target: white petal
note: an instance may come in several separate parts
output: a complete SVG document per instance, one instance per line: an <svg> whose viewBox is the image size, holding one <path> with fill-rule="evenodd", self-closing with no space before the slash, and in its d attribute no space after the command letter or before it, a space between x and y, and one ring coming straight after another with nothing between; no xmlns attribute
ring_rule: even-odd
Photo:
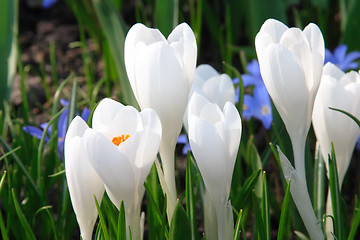
<svg viewBox="0 0 360 240"><path fill-rule="evenodd" d="M116 207L119 208L122 200L124 200L125 206L129 205L135 190L135 180L132 166L127 156L120 152L114 144L103 135L93 130L89 129L84 133L84 146L87 151L89 160L92 165L106 186L109 197Z"/></svg>
<svg viewBox="0 0 360 240"><path fill-rule="evenodd" d="M226 143L225 143L228 148L228 158L229 160L227 164L228 164L228 175L232 177L233 170L238 150L240 144L240 140L242 131L242 126L240 116L238 111L235 106L231 103L227 102L224 107L224 112L225 124L224 122L225 135ZM231 177L230 179L230 184L231 182Z"/></svg>
<svg viewBox="0 0 360 240"><path fill-rule="evenodd" d="M113 117L112 121L109 125L110 131L111 134L112 132L112 136L119 136L123 134L129 134L130 136L134 134L138 131L143 129L142 119L141 118L140 114L134 107L130 106L125 106L117 112L115 116Z"/></svg>
<svg viewBox="0 0 360 240"><path fill-rule="evenodd" d="M159 135L160 137L162 134L162 128L160 120L156 112L152 109L148 109L145 109L140 112L140 115L143 122L144 128L148 128L151 131Z"/></svg>
<svg viewBox="0 0 360 240"><path fill-rule="evenodd" d="M209 79L205 82L202 88L205 94L209 101L215 103L222 109L224 106L226 102L230 102L235 103L235 89L231 79L227 74L223 74L216 76Z"/></svg>
<svg viewBox="0 0 360 240"><path fill-rule="evenodd" d="M202 64L198 66L195 71L195 75L199 77L204 80L210 79L211 78L215 76L217 76L220 74L210 65L206 64Z"/></svg>
<svg viewBox="0 0 360 240"><path fill-rule="evenodd" d="M82 238L85 239L91 239L94 225L98 214L95 203L94 194L100 204L104 191L104 187L103 183L89 162L82 146L82 136L88 127L81 117L76 117L71 123L65 138L65 145L64 149L65 159L65 167L66 177L70 194L71 201L73 206L80 229Z"/></svg>
<svg viewBox="0 0 360 240"><path fill-rule="evenodd" d="M261 74L263 78L266 87L279 113L285 124L290 135L310 126L311 116L307 117L307 113L308 89L307 91L305 76L295 56L288 50L280 45L273 44L268 47L266 54L267 56L260 65Z"/></svg>
<svg viewBox="0 0 360 240"><path fill-rule="evenodd" d="M161 135L151 131L148 129L143 130L131 137L125 142L119 145L119 151L120 151L129 158L134 169L134 177L136 182L136 186L139 187L143 185L146 178L149 173L158 152L161 138Z"/></svg>
<svg viewBox="0 0 360 240"><path fill-rule="evenodd" d="M99 103L94 112L92 122L92 126L95 130L103 132L108 132L110 131L109 127L118 111L119 111L125 106L120 103L109 98L105 98Z"/></svg>
<svg viewBox="0 0 360 240"><path fill-rule="evenodd" d="M341 79L344 75L345 77L345 73L342 71L332 63L331 62L327 62L329 63L326 63L323 69L323 76L328 75L336 79Z"/></svg>
<svg viewBox="0 0 360 240"><path fill-rule="evenodd" d="M137 51L136 49L139 43L145 45L149 45L156 42L166 42L165 38L158 29L154 29L148 28L144 25L140 23L137 23L130 28L125 39L124 48L124 55L125 65L128 77L133 90L136 97L138 97L136 91L135 91L137 83L136 84L135 71L136 67L135 63L137 58Z"/></svg>
<svg viewBox="0 0 360 240"><path fill-rule="evenodd" d="M182 126L182 120L186 105L189 91L188 84L180 64L178 61L172 48L164 44L155 44L146 49L138 60L137 65L136 79L142 79L138 86L138 91L140 98L140 102L139 103L142 109L147 108L153 108L157 113L161 121L163 129L163 135L167 140L175 143Z"/></svg>
<svg viewBox="0 0 360 240"><path fill-rule="evenodd" d="M207 98L203 96L196 92L194 92L194 93L189 101L188 108L189 106L189 117L191 117L191 115L195 115L198 116L202 110L202 109L206 104L210 103Z"/></svg>
<svg viewBox="0 0 360 240"><path fill-rule="evenodd" d="M185 23L182 23L177 26L170 34L168 38L171 48L172 46L180 57L183 63L183 67L186 74L189 90L194 80L194 77L196 65L197 55L197 47L195 35L189 25Z"/></svg>
<svg viewBox="0 0 360 240"><path fill-rule="evenodd" d="M286 25L279 21L274 19L269 19L265 21L261 28L259 32L269 34L267 35L271 36L273 44L274 43L279 43L281 38L281 37L288 28Z"/></svg>
<svg viewBox="0 0 360 240"><path fill-rule="evenodd" d="M223 133L219 132L219 129L207 121L196 117L194 117L189 119L189 140L192 151L194 155L206 187L214 199L224 198L229 189L226 189L226 184L228 176L226 176L226 161L227 151L224 145Z"/></svg>
<svg viewBox="0 0 360 240"><path fill-rule="evenodd" d="M316 24L310 23L304 28L303 32L307 38L310 45L313 53L318 53L324 60L325 53L325 49L323 36L320 29L319 28Z"/></svg>

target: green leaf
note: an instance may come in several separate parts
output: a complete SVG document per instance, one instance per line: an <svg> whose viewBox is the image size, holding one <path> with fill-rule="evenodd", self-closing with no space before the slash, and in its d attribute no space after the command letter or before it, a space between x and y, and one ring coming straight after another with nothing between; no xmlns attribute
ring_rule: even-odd
<svg viewBox="0 0 360 240"><path fill-rule="evenodd" d="M251 1L243 1L245 2L243 11L246 18L248 29L248 33L249 39L254 40L256 35L260 29L263 23L269 18L274 18L286 24L287 20L286 19L286 15L285 8L283 0L275 0L271 1L265 0L253 0Z"/></svg>
<svg viewBox="0 0 360 240"><path fill-rule="evenodd" d="M252 191L256 183L258 178L260 175L261 169L259 169L259 170L252 173L246 180L244 184L237 195L232 197L233 200L234 198L234 207L235 205L237 209L242 209L248 204L251 197Z"/></svg>
<svg viewBox="0 0 360 240"><path fill-rule="evenodd" d="M35 240L36 238L25 216L23 212L22 211L15 194L14 189L11 189L11 192L14 206L21 225L24 231L26 238L27 239L33 239Z"/></svg>
<svg viewBox="0 0 360 240"><path fill-rule="evenodd" d="M262 221L264 222L265 226L266 235L266 239L269 240L271 239L270 224L270 218L269 205L268 194L266 177L266 173L264 170L262 177L263 184L262 187L262 200L261 204L262 214Z"/></svg>
<svg viewBox="0 0 360 240"><path fill-rule="evenodd" d="M178 14L179 0L156 0L155 7L154 15L154 19L155 27L159 29L163 34L164 36L168 36L171 32L178 24Z"/></svg>
<svg viewBox="0 0 360 240"><path fill-rule="evenodd" d="M317 143L317 146L315 152L314 173L314 185L313 187L314 191L313 196L314 196L313 200L313 204L315 212L317 219L321 219L324 213L325 205L325 165L320 151L320 147Z"/></svg>
<svg viewBox="0 0 360 240"><path fill-rule="evenodd" d="M124 60L124 45L127 28L115 6L112 1L106 0L92 0L95 11L98 17L104 33L112 51L113 57L117 71L121 86L121 95L124 99L125 103L136 107L138 105L134 95L127 77Z"/></svg>
<svg viewBox="0 0 360 240"><path fill-rule="evenodd" d="M185 186L186 204L187 216L190 221L191 231L191 240L193 240L197 239L197 230L195 205L194 188L194 184L192 176L192 158L189 150L187 154L186 167L186 177Z"/></svg>
<svg viewBox="0 0 360 240"><path fill-rule="evenodd" d="M118 226L117 239L120 240L126 240L126 225L125 210L124 203L125 202L121 201L119 213L118 222Z"/></svg>
<svg viewBox="0 0 360 240"><path fill-rule="evenodd" d="M349 50L354 50L358 49L360 36L360 32L355 30L360 28L360 16L359 12L360 6L360 0L356 0L350 1L347 10L346 10L344 4L345 6L344 0L341 0L342 6L341 11L342 9L341 21L342 19L342 27L344 27L343 40L342 42L348 46Z"/></svg>
<svg viewBox="0 0 360 240"><path fill-rule="evenodd" d="M287 186L284 199L283 200L282 208L279 222L278 235L277 239L279 240L286 239L289 235L289 234L285 232L287 230L286 225L287 225L289 220L288 217L289 210L290 196L290 187L291 179L289 179L289 184L288 182Z"/></svg>
<svg viewBox="0 0 360 240"><path fill-rule="evenodd" d="M254 212L255 221L256 225L256 230L258 238L259 239L267 239L266 235L266 231L262 217L262 214L259 207L259 203L254 189L252 192L252 200Z"/></svg>
<svg viewBox="0 0 360 240"><path fill-rule="evenodd" d="M241 235L240 232L241 234L241 223L243 211L244 210L240 209L236 223L234 233L234 240L239 240Z"/></svg>
<svg viewBox="0 0 360 240"><path fill-rule="evenodd" d="M11 154L15 161L17 163L21 170L24 174L26 178L29 182L33 189L39 198L41 196L40 192L38 188L35 183L35 182L27 170L20 159L14 151L13 153L11 147L7 144L7 142L1 137L0 136L0 141L3 145L7 151L12 152Z"/></svg>
<svg viewBox="0 0 360 240"><path fill-rule="evenodd" d="M331 156L329 156L329 181L331 200L333 210L334 226L334 235L339 239L345 239L345 232L343 231L341 205L341 201L339 181L338 177L337 166L334 148L332 143L331 142L332 148Z"/></svg>
<svg viewBox="0 0 360 240"><path fill-rule="evenodd" d="M103 236L105 240L109 240L110 239L109 236L107 229L107 228L104 216L102 211L101 210L98 202L95 195L94 196L95 202L99 217L100 221L99 222L100 228L101 226L101 231L103 234Z"/></svg>
<svg viewBox="0 0 360 240"><path fill-rule="evenodd" d="M359 202L355 208L352 220L352 224L351 226L349 235L347 239L350 240L356 239L355 238L356 234L359 229L360 219L360 205Z"/></svg>
<svg viewBox="0 0 360 240"><path fill-rule="evenodd" d="M191 239L191 229L190 224L185 211L180 202L178 201L175 207L175 208L171 221L169 232L169 239L172 240L178 240Z"/></svg>
<svg viewBox="0 0 360 240"><path fill-rule="evenodd" d="M0 109L4 109L3 101L8 101L10 97L12 86L13 80L15 76L16 71L17 57L17 45L18 5L19 5L17 0L2 0L0 3L0 57L1 60L0 63Z"/></svg>
<svg viewBox="0 0 360 240"><path fill-rule="evenodd" d="M348 116L356 122L356 123L360 128L360 120L358 119L353 115L352 114L340 109L329 107L329 109L343 113Z"/></svg>

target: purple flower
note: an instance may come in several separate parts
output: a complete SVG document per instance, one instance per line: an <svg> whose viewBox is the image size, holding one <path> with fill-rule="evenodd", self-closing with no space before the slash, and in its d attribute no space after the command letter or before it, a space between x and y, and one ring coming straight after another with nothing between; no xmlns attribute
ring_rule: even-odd
<svg viewBox="0 0 360 240"><path fill-rule="evenodd" d="M57 127L58 131L57 152L59 158L61 159L63 158L64 144L65 136L67 128L68 109L67 105L70 103L67 100L61 99L60 102L63 106L66 106L66 109L63 111L59 117ZM33 126L23 126L23 131L27 132L28 133L32 136L38 138L36 139L41 139L44 131L48 123L44 123L40 124L40 128ZM90 112L90 110L89 109L85 108L82 112L81 116L86 122L89 116ZM49 126L49 127L45 136L45 142L48 142L51 136L52 129L50 128L53 126Z"/></svg>
<svg viewBox="0 0 360 240"><path fill-rule="evenodd" d="M57 1L58 0L43 0L42 3L42 7L45 9L47 9L53 6Z"/></svg>
<svg viewBox="0 0 360 240"><path fill-rule="evenodd" d="M186 135L187 134L180 134L180 136L178 138L177 143L180 144L184 144L184 146L182 150L182 154L185 155L187 155L188 150L191 151L190 145L188 141L188 139Z"/></svg>
<svg viewBox="0 0 360 240"><path fill-rule="evenodd" d="M244 94L243 115L244 119L248 120L253 117L261 121L264 127L268 130L271 126L272 120L272 113L270 97L267 91L261 76L260 71L259 64L257 60L252 60L247 66L247 70L250 74L243 74L242 79L244 87L253 86L253 94ZM236 78L232 80L234 84L238 84L240 79ZM239 97L239 88L236 89L236 99L240 98Z"/></svg>
<svg viewBox="0 0 360 240"><path fill-rule="evenodd" d="M330 50L326 49L325 50L325 63L330 62L338 66L344 72L350 69L357 69L359 65L359 64L354 61L360 58L360 51L356 51L350 52L346 55L347 50L347 46L345 45L340 45L334 49L333 54Z"/></svg>

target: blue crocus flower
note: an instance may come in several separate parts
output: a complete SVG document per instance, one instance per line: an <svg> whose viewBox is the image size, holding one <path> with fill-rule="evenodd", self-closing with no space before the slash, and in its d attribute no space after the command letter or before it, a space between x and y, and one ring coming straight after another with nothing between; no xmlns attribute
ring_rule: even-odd
<svg viewBox="0 0 360 240"><path fill-rule="evenodd" d="M64 147L64 143L67 125L68 112L68 108L67 106L69 103L67 100L61 99L60 102L63 106L66 106L66 109L63 111L59 117L57 127L58 131L57 152L59 158L62 159L63 157ZM37 138L37 139L41 139L42 138L43 132L46 127L48 123L44 123L40 124L40 128L33 126L23 126L23 131L24 131ZM86 122L90 114L90 110L86 108L82 111L81 117L85 120ZM45 136L45 142L48 142L51 136L51 127L50 125Z"/></svg>
<svg viewBox="0 0 360 240"><path fill-rule="evenodd" d="M244 94L243 113L243 117L248 120L253 117L261 121L264 127L268 130L271 126L272 120L272 113L270 97L265 86L261 76L260 71L258 60L254 60L247 64L247 70L249 74L243 74L242 79L244 87L253 86L253 94ZM232 80L234 84L238 84L240 79L236 78ZM239 88L236 89L236 99L240 98L239 97Z"/></svg>
<svg viewBox="0 0 360 240"><path fill-rule="evenodd" d="M188 150L191 151L191 148L189 143L186 134L180 134L178 138L177 143L182 144L184 144L182 151L183 156L184 155L187 155Z"/></svg>
<svg viewBox="0 0 360 240"><path fill-rule="evenodd" d="M42 3L42 7L46 9L47 9L54 5L57 1L58 0L43 0Z"/></svg>
<svg viewBox="0 0 360 240"><path fill-rule="evenodd" d="M354 61L360 58L360 51L356 51L350 52L346 55L347 50L347 46L345 45L338 45L340 46L336 47L332 54L331 50L325 49L325 63L330 62L338 66L344 72L351 69L357 69L359 65L359 64Z"/></svg>

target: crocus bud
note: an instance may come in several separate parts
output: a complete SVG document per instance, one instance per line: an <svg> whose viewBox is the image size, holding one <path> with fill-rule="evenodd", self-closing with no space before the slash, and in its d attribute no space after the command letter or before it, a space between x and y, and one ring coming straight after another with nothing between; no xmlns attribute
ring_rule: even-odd
<svg viewBox="0 0 360 240"><path fill-rule="evenodd" d="M233 104L229 102L226 103L222 111L217 104L209 102L206 98L195 92L189 102L189 117L188 121L189 125L189 137L191 148L208 192L215 207L217 217L218 231L218 239L229 239L228 236L226 223L228 220L227 208L233 171L241 136L242 127L239 113Z"/></svg>
<svg viewBox="0 0 360 240"><path fill-rule="evenodd" d="M89 128L83 119L77 116L72 121L66 134L64 150L65 158L65 172L71 200L72 204L80 229L82 239L87 240L92 239L93 228L98 215L97 209L95 203L94 194L99 203L101 202L104 191L104 186L103 182L91 165L88 159L83 146L84 134Z"/></svg>
<svg viewBox="0 0 360 240"><path fill-rule="evenodd" d="M355 122L351 118L340 112L329 109L331 107L345 111L360 119L360 77L358 72L352 71L346 74L335 65L331 63L327 63L324 68L320 86L315 100L313 114L313 124L315 133L320 145L320 149L325 162L326 167L328 168L328 155L331 154L331 141L334 145L338 170L339 181L341 185L349 165L356 142L360 133L360 129Z"/></svg>
<svg viewBox="0 0 360 240"><path fill-rule="evenodd" d="M160 118L163 130L162 141L160 147L160 155L162 160L165 182L167 186L163 186L163 189L167 195L167 213L170 220L175 207L177 195L176 191L174 171L174 153L176 142L181 130L183 117L188 98L189 91L193 82L197 55L197 48L195 36L191 28L185 23L180 24L172 31L167 39L162 35L158 29L154 29L148 28L142 24L138 23L131 27L126 37L124 46L125 66L132 89L141 109L148 108L154 109Z"/></svg>
<svg viewBox="0 0 360 240"><path fill-rule="evenodd" d="M194 82L190 91L189 100L195 91L196 92L201 95L207 98L210 102L215 103L222 109L227 101L228 102L235 103L235 89L231 79L227 74L220 74L211 66L207 64L202 64L197 67L195 73L195 78ZM188 121L187 123L188 115L188 108L186 108L184 116L184 127L188 132Z"/></svg>

